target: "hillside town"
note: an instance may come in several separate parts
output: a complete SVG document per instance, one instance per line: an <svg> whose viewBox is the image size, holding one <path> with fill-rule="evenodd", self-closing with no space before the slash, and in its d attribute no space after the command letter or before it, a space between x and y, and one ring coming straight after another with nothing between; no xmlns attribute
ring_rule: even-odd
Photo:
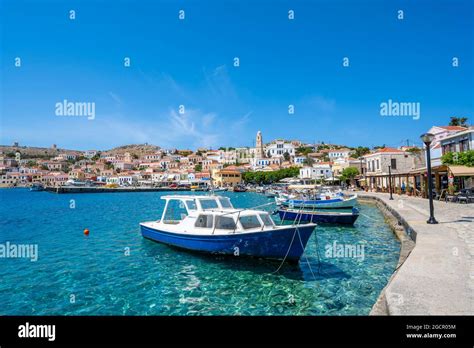
<svg viewBox="0 0 474 348"><path fill-rule="evenodd" d="M27 187L36 183L48 187L59 187L84 183L106 187L205 187L211 182L217 187L233 188L244 184L272 184L277 179L288 176L296 176L296 179L325 184L341 184L372 191L388 192L390 186L393 191L422 196L426 194L426 153L424 148L408 145L395 148L384 146L369 148L320 143L310 144L295 140L278 139L265 143L262 132L258 131L255 140L255 147L246 147L210 149L200 148L195 150L181 149L165 149L151 145L130 145L103 152L99 150L78 151L61 149L55 145L47 149L22 146L18 143L0 147L0 187ZM437 195L474 187L474 168L472 162L474 143L474 127L451 125L433 127L427 131L435 136L430 146L431 162Z"/></svg>

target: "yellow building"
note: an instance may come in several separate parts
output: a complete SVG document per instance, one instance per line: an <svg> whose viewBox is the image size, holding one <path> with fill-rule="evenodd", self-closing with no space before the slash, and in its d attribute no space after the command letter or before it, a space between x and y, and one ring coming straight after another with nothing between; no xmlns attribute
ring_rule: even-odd
<svg viewBox="0 0 474 348"><path fill-rule="evenodd" d="M241 183L242 181L242 175L240 171L236 170L225 169L222 169L218 170L214 170L212 174L212 178L214 186L235 186Z"/></svg>

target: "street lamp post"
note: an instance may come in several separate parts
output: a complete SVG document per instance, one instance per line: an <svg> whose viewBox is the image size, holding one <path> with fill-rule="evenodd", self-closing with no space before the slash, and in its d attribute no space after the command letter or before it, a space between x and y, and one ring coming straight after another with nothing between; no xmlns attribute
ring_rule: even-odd
<svg viewBox="0 0 474 348"><path fill-rule="evenodd" d="M438 224L434 216L433 193L433 188L431 168L431 164L430 145L434 139L434 135L430 133L426 133L420 136L421 139L425 145L427 154L427 160L428 192L430 212L430 216L426 223L430 224Z"/></svg>
<svg viewBox="0 0 474 348"><path fill-rule="evenodd" d="M393 200L392 189L392 184L391 169L391 165L388 165L389 177L389 186L390 198L388 199Z"/></svg>

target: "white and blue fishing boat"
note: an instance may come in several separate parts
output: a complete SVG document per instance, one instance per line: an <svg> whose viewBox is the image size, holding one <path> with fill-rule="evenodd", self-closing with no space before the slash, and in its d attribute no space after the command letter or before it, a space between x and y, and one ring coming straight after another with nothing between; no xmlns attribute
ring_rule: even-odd
<svg viewBox="0 0 474 348"><path fill-rule="evenodd" d="M229 198L221 196L170 195L161 197L166 201L164 210L160 220L140 223L142 236L146 238L158 242L185 249L216 254L225 254L237 256L249 256L276 259L282 259L288 261L298 261L302 255L316 224L310 223L295 225L276 225L268 212L262 210L246 209L237 209L232 206Z"/></svg>
<svg viewBox="0 0 474 348"><path fill-rule="evenodd" d="M287 220L301 222L305 221L310 222L321 224L336 224L353 225L359 216L359 210L356 208L352 208L351 212L339 211L320 211L302 210L283 208L281 208L277 211L279 215L281 220Z"/></svg>
<svg viewBox="0 0 474 348"><path fill-rule="evenodd" d="M319 196L314 199L290 199L277 202L284 206L293 209L338 209L353 208L357 203L357 195L354 195L347 198L343 196L339 195L335 195L329 196Z"/></svg>

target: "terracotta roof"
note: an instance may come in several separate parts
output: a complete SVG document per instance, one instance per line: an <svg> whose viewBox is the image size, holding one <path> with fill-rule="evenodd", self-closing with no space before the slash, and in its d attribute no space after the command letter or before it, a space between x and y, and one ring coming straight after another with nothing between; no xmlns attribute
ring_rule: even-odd
<svg viewBox="0 0 474 348"><path fill-rule="evenodd" d="M456 131L456 130L460 131L468 129L466 127L458 126L439 126L439 128L441 128L452 131Z"/></svg>
<svg viewBox="0 0 474 348"><path fill-rule="evenodd" d="M383 148L379 149L375 152L378 153L395 152L400 153L404 153L404 151L394 148L388 147Z"/></svg>

